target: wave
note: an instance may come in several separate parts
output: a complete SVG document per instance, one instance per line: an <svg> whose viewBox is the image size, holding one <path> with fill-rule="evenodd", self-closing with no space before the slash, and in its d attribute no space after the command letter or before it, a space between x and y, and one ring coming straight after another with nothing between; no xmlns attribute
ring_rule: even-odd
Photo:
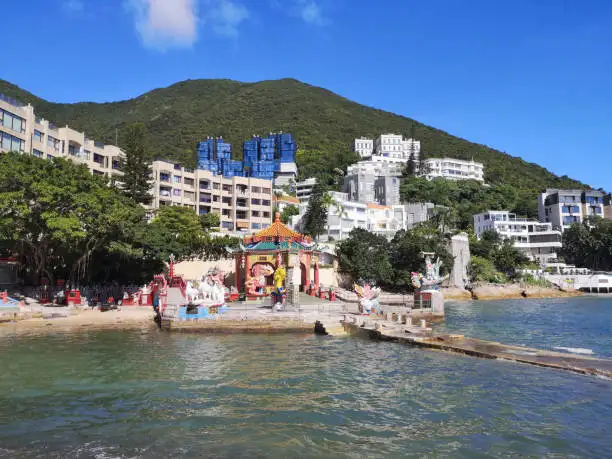
<svg viewBox="0 0 612 459"><path fill-rule="evenodd" d="M554 349L562 350L566 351L570 353L587 355L591 355L594 354L593 350L589 349L581 348L559 347L554 347Z"/></svg>

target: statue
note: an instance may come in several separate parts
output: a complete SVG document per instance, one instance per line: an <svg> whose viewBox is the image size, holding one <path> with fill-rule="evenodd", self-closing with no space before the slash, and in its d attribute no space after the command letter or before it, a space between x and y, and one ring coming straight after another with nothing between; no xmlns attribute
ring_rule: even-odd
<svg viewBox="0 0 612 459"><path fill-rule="evenodd" d="M379 300L378 298L381 292L380 288L373 288L366 284L362 287L357 284L354 284L354 289L358 296L359 300L359 312L363 314L370 314L379 310Z"/></svg>
<svg viewBox="0 0 612 459"><path fill-rule="evenodd" d="M193 301L199 298L200 292L197 288L194 287L191 281L188 281L186 285L186 296L188 301Z"/></svg>
<svg viewBox="0 0 612 459"><path fill-rule="evenodd" d="M281 263L277 268L274 273L274 277L273 277L275 289L272 293L272 304L275 306L277 310L281 309L283 304L286 297L286 290L284 285L286 276L286 271L285 267Z"/></svg>
<svg viewBox="0 0 612 459"><path fill-rule="evenodd" d="M439 272L442 262L439 257L433 263L431 260L433 253L424 253L425 258L426 272L425 276L416 272L411 272L411 281L413 286L417 291L434 290L438 290L440 284L450 276L446 275L440 278Z"/></svg>
<svg viewBox="0 0 612 459"><path fill-rule="evenodd" d="M263 290L267 283L266 277L270 276L274 274L274 269L271 265L258 263L252 267L251 272L251 277L245 284L247 290L247 294L252 295L261 295L264 293Z"/></svg>
<svg viewBox="0 0 612 459"><path fill-rule="evenodd" d="M206 275L203 275L199 286L199 292L201 297L210 301L212 305L221 305L225 303L225 290L223 272L216 267L209 270Z"/></svg>

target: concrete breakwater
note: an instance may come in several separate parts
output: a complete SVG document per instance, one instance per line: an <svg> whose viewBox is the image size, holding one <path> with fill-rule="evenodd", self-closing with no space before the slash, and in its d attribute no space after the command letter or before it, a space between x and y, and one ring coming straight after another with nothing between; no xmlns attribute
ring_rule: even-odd
<svg viewBox="0 0 612 459"><path fill-rule="evenodd" d="M443 288L442 291L446 300L464 301L475 300L491 300L535 298L539 299L548 298L562 298L580 296L584 294L576 290L562 290L558 288L516 284L482 284L473 286L470 290L455 288Z"/></svg>
<svg viewBox="0 0 612 459"><path fill-rule="evenodd" d="M343 320L343 325L347 333L351 335L360 335L373 339L396 342L429 349L462 354L475 357L513 361L543 367L565 370L581 374L601 376L612 378L612 360L608 360L524 347L505 344L466 337L461 334L436 334L427 325L424 319L419 324L415 324L410 318L402 315L386 314L383 318L371 316L358 316L346 314Z"/></svg>

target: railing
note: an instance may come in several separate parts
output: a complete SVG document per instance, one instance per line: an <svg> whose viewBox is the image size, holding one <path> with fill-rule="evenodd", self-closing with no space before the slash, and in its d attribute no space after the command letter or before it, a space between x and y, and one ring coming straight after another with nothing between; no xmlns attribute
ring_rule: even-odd
<svg viewBox="0 0 612 459"><path fill-rule="evenodd" d="M2 100L14 106L19 107L24 107L27 105L17 100L2 93L0 93L0 100Z"/></svg>

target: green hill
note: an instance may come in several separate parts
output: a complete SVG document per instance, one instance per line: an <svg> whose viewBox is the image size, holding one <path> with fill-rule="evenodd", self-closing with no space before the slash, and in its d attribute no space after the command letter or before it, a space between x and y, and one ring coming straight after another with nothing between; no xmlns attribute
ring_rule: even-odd
<svg viewBox="0 0 612 459"><path fill-rule="evenodd" d="M328 176L335 167L344 168L356 158L350 151L353 139L362 136L374 137L380 133L395 133L413 136L422 142L423 156L447 156L484 162L486 169L486 181L493 184L507 184L523 190L536 190L545 187L564 187L581 188L586 186L565 176L559 177L539 166L482 145L473 143L408 118L358 104L329 91L290 79L254 83L244 83L228 80L187 80L168 87L154 90L130 100L108 103L82 103L68 104L47 102L4 80L0 80L0 92L35 106L38 115L48 119L59 125L67 124L75 129L87 132L88 136L109 143L114 143L116 134L128 124L139 121L145 123L151 135L151 148L156 156L178 161L186 165L194 166L196 142L208 136L221 136L233 143L235 156L241 156L242 141L254 134L265 134L271 131L293 132L301 150L297 160L303 177L313 174L323 177Z"/></svg>

